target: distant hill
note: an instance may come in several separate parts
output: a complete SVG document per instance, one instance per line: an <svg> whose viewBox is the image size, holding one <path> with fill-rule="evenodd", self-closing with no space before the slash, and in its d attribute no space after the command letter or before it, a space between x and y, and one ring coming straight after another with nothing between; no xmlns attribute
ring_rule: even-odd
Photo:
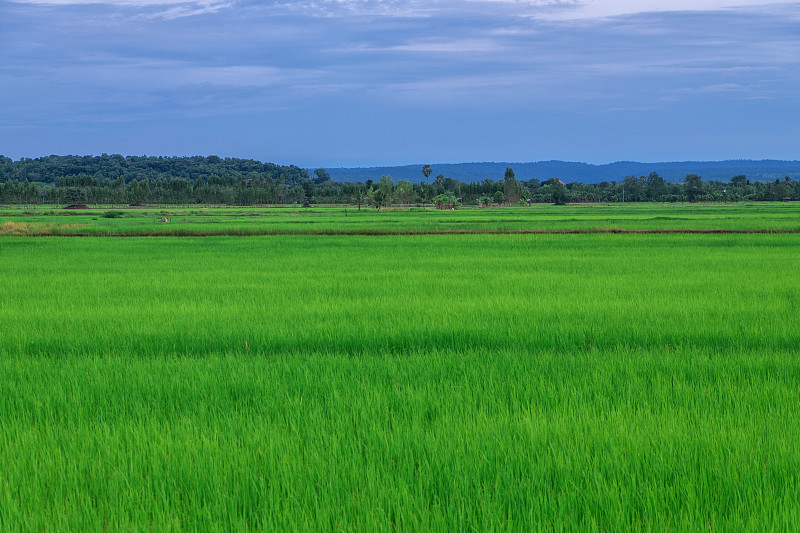
<svg viewBox="0 0 800 533"><path fill-rule="evenodd" d="M716 162L704 161L668 162L647 163L624 161L600 165L574 162L550 161L519 163L495 162L446 164L432 164L431 181L439 174L466 182L478 182L486 179L499 180L503 178L506 167L512 167L518 180L536 179L543 181L556 176L566 182L598 183L604 181L621 180L628 176L646 176L655 171L669 182L682 182L687 174L698 174L706 181L728 181L732 176L745 175L752 181L772 181L789 176L792 180L800 179L800 161L762 160L729 160ZM327 169L332 179L339 182L364 182L370 179L376 182L382 176L390 174L395 181L399 179L423 183L425 179L421 172L422 164L401 166L360 168L337 168Z"/></svg>
<svg viewBox="0 0 800 533"><path fill-rule="evenodd" d="M286 166L246 159L212 156L171 157L139 156L128 156L103 154L98 156L90 155L52 155L33 159L25 158L15 161L10 158L0 155L0 182L15 180L44 183L56 183L63 177L84 174L93 178L113 180L124 178L126 182L144 179L150 180L182 178L193 182L199 179L208 179L212 174L224 180L234 180L241 176L258 176L277 180L283 178L287 185L300 183L309 178L307 171L294 165Z"/></svg>

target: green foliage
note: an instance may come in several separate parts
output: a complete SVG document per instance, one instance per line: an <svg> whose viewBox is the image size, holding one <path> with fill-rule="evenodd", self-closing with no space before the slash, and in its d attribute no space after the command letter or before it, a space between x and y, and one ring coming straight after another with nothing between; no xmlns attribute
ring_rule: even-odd
<svg viewBox="0 0 800 533"><path fill-rule="evenodd" d="M646 195L648 200L657 200L662 198L667 193L667 185L664 179L653 171L646 179Z"/></svg>
<svg viewBox="0 0 800 533"><path fill-rule="evenodd" d="M508 167L505 172L504 179L504 194L506 201L510 204L517 204L522 196L522 186L516 179L512 168Z"/></svg>
<svg viewBox="0 0 800 533"><path fill-rule="evenodd" d="M367 194L367 198L369 202L373 204L378 211L383 206L387 206L388 198L384 189L382 188L370 188Z"/></svg>
<svg viewBox="0 0 800 533"><path fill-rule="evenodd" d="M422 169L422 173L425 177L427 181L432 172L432 170L429 164L425 164Z"/></svg>
<svg viewBox="0 0 800 533"><path fill-rule="evenodd" d="M747 179L746 175L736 175L738 176L733 176L730 180L731 184L738 187L742 187L748 184L749 184L749 180Z"/></svg>
<svg viewBox="0 0 800 533"><path fill-rule="evenodd" d="M330 174L326 170L322 168L317 168L314 172L315 177L313 181L316 184L321 184L331 179Z"/></svg>
<svg viewBox="0 0 800 533"><path fill-rule="evenodd" d="M121 218L124 216L124 212L116 210L108 210L110 211L105 211L102 215L103 218Z"/></svg>
<svg viewBox="0 0 800 533"><path fill-rule="evenodd" d="M565 205L567 202L567 190L563 183L559 178L553 178L547 182L550 188L552 201L554 205Z"/></svg>
<svg viewBox="0 0 800 533"><path fill-rule="evenodd" d="M414 191L412 183L404 180L399 180L396 186L394 194L398 201L404 204L410 204L414 198Z"/></svg>
<svg viewBox="0 0 800 533"><path fill-rule="evenodd" d="M388 199L393 195L394 187L393 181L391 176L382 176L382 177L378 184L378 188L382 190L385 194Z"/></svg>
<svg viewBox="0 0 800 533"><path fill-rule="evenodd" d="M45 183L54 183L60 180L77 181L82 185L88 185L87 181L115 180L122 176L128 182L135 178L156 181L167 178L183 178L193 182L200 179L206 179L213 174L225 180L236 180L237 176L250 176L254 174L275 179L282 174L292 183L309 179L307 171L293 165L283 166L251 160L234 158L221 158L216 156L202 157L169 157L127 156L103 154L99 156L59 156L53 155L36 159L26 158L9 164L10 169L5 176L0 176L2 180L10 179L27 180Z"/></svg>
<svg viewBox="0 0 800 533"><path fill-rule="evenodd" d="M688 174L684 181L684 188L687 200L687 201L692 202L697 201L698 197L702 194L702 184L701 177L695 174Z"/></svg>
<svg viewBox="0 0 800 533"><path fill-rule="evenodd" d="M378 187L371 187L367 194L368 201L373 204L378 211L382 207L391 205L393 194L393 182L391 176L383 176L377 186Z"/></svg>
<svg viewBox="0 0 800 533"><path fill-rule="evenodd" d="M95 157L60 156L12 161L6 158L0 161L0 204L24 205L39 204L148 204L191 204L256 206L274 204L347 204L353 202L357 186L367 192L373 184L371 178L362 183L335 183L326 169L318 168L310 177L307 171L292 165L284 166L232 158L206 157L181 158L104 156ZM429 184L432 168L426 164L423 168L426 183L403 185L402 190L384 190L387 203L396 200L407 204L450 192L467 204L475 204L481 197L503 192L505 202L514 206L520 198L539 203L562 201L581 202L670 202L689 201L718 202L800 200L800 186L789 178L750 182L745 175L733 176L730 182L706 181L694 175L685 183L668 183L656 173L645 176L628 175L620 181L596 183L567 183L565 199L554 198L549 182L541 183L535 179L524 182L516 179L513 169L507 168L503 179L468 183L440 174Z"/></svg>
<svg viewBox="0 0 800 533"><path fill-rule="evenodd" d="M437 209L447 209L451 210L456 209L460 207L460 203L453 193L444 193L437 196L433 198L434 203Z"/></svg>

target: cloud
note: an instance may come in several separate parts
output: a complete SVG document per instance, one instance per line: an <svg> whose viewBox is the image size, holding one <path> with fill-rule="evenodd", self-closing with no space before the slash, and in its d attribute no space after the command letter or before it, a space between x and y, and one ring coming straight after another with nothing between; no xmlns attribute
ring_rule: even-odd
<svg viewBox="0 0 800 533"><path fill-rule="evenodd" d="M376 16L401 17L425 17L435 14L438 10L436 1L424 2L416 0L299 0L288 2L276 2L270 7L310 16L323 17Z"/></svg>
<svg viewBox="0 0 800 533"><path fill-rule="evenodd" d="M28 5L52 7L99 6L144 10L150 12L149 16L168 20L192 16L215 13L221 10L232 6L234 2L223 0L11 0L11 2Z"/></svg>
<svg viewBox="0 0 800 533"><path fill-rule="evenodd" d="M503 52L507 48L494 40L486 39L456 39L452 40L430 39L426 39L405 44L384 46L374 45L359 45L342 48L338 51L391 52L406 52L444 54L456 53L458 54L469 53L476 54Z"/></svg>
<svg viewBox="0 0 800 533"><path fill-rule="evenodd" d="M780 4L796 4L796 2L777 2L773 0L670 0L666 2L662 0L637 0L633 2L629 0L587 0L580 2L574 2L574 9L562 12L564 16L571 18L588 18L607 17L645 13L691 11L715 11L736 8L749 8L762 6L772 6Z"/></svg>
<svg viewBox="0 0 800 533"><path fill-rule="evenodd" d="M215 13L225 8L231 7L233 3L222 1L198 1L196 2L186 2L175 5L170 5L165 10L155 13L153 16L169 20L179 18L200 15Z"/></svg>
<svg viewBox="0 0 800 533"><path fill-rule="evenodd" d="M759 85L751 84L746 85L737 83L721 83L696 87L687 87L674 89L664 92L682 95L696 95L722 93L748 93L763 90Z"/></svg>
<svg viewBox="0 0 800 533"><path fill-rule="evenodd" d="M103 5L133 7L170 6L185 4L192 4L196 5L209 4L214 4L220 2L197 0L10 0L10 1L21 4L47 5L56 6L95 5Z"/></svg>
<svg viewBox="0 0 800 533"><path fill-rule="evenodd" d="M81 80L91 78L98 87L117 87L121 85L128 89L157 91L176 90L183 87L200 86L213 86L221 88L262 88L279 86L286 88L314 87L325 74L317 70L308 68L281 68L263 65L229 65L221 66L207 65L184 61L118 57L110 55L84 56L69 66L56 66L40 73L45 77L60 83L79 83Z"/></svg>
<svg viewBox="0 0 800 533"><path fill-rule="evenodd" d="M540 0L309 0L252 2L248 0L236 0L236 3L274 12L285 12L314 17L340 17L369 16L407 18L496 16L500 15L517 18L534 18L544 20L585 20L646 13L692 11L713 11L748 8L777 9L783 6L797 6L797 2L784 2L773 0L665 0ZM44 6L66 6L97 5L144 9L160 9L159 16L168 19L216 12L233 5L235 0L9 0L14 3Z"/></svg>
<svg viewBox="0 0 800 533"><path fill-rule="evenodd" d="M411 18L445 16L464 17L501 14L512 17L533 18L545 20L577 20L605 18L646 13L693 11L715 11L748 8L761 8L797 5L797 2L769 0L671 0L667 2L662 0L450 0L297 0L292 2L282 1L272 2L265 5L270 9L283 9L291 12L320 17L381 16Z"/></svg>
<svg viewBox="0 0 800 533"><path fill-rule="evenodd" d="M14 0L0 28L0 95L0 118L8 141L14 140L8 125L72 123L111 132L128 122L146 119L165 127L183 117L211 116L254 124L253 130L233 129L224 133L242 143L278 130L277 140L306 138L313 125L326 121L351 133L329 136L368 144L374 141L376 124L402 132L414 127L413 117L435 116L442 139L469 134L476 150L495 138L497 116L519 125L520 138L535 130L580 131L595 118L627 128L633 142L645 118L662 117L662 123L691 123L701 116L767 117L777 122L796 115L800 46L796 30L800 2L770 6L754 1L741 8L727 8L724 0L688 1L530 0ZM498 148L500 154L516 139L509 137ZM31 133L29 143L46 146Z"/></svg>

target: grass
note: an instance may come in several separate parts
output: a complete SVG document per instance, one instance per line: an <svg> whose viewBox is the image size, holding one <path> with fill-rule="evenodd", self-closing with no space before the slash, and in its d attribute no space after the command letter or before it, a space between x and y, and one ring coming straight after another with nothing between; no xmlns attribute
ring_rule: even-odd
<svg viewBox="0 0 800 533"><path fill-rule="evenodd" d="M3 431L0 437L4 489L0 494L4 530L24 529L287 530L620 530L793 530L798 523L797 389L799 373L796 361L776 353L716 355L691 351L672 354L636 351L570 354L498 352L492 354L445 351L405 356L307 356L172 358L106 358L36 359L3 365Z"/></svg>
<svg viewBox="0 0 800 533"><path fill-rule="evenodd" d="M0 225L5 221L18 225L17 234L33 236L56 235L131 236L171 235L176 236L202 235L350 234L459 233L666 232L800 232L800 205L792 203L732 204L577 204L569 206L535 205L531 207L513 207L482 209L468 208L455 211L439 211L429 208L406 208L379 212L366 207L359 211L352 207L292 208L238 208L178 207L113 209L108 207L87 210L35 209L0 209ZM164 216L170 219L169 223L159 222ZM112 212L119 216L105 218ZM0 227L0 235L8 232ZM21 224L29 225L23 232Z"/></svg>
<svg viewBox="0 0 800 533"><path fill-rule="evenodd" d="M124 354L182 356L247 352L254 354L325 352L353 354L380 352L399 353L431 349L543 349L554 350L638 348L796 349L799 284L790 266L797 258L798 235L600 235L329 236L228 238L100 239L15 239L0 241L3 252L4 305L0 305L0 319L5 325L0 353L45 356Z"/></svg>
<svg viewBox="0 0 800 533"><path fill-rule="evenodd" d="M628 530L795 531L800 525L800 423L796 420L800 401L800 282L796 270L800 234L616 234L555 235L282 235L255 237L61 238L0 238L0 531L99 530L217 531L221 530L592 531Z"/></svg>

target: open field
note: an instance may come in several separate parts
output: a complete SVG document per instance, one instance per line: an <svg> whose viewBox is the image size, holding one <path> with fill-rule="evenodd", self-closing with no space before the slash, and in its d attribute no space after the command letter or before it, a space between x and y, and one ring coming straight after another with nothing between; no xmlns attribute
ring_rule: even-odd
<svg viewBox="0 0 800 533"><path fill-rule="evenodd" d="M800 528L800 234L486 234L470 235L283 235L230 237L96 238L0 237L0 530L435 530L632 530L791 531ZM776 205L751 212L744 205L692 210L681 205L671 218L692 217L691 224L785 231L798 225L796 208ZM358 228L430 227L454 213L366 212ZM538 224L521 209L455 211L472 228ZM627 206L612 215L634 228L657 214ZM343 215L319 210L320 225L340 231ZM220 227L235 228L243 209L218 214ZM290 224L296 212L288 210L273 225ZM0 224L36 217L2 214ZM689 222L660 219L661 227ZM556 207L540 211L557 219Z"/></svg>
<svg viewBox="0 0 800 533"><path fill-rule="evenodd" d="M178 356L241 353L260 354L326 352L341 354L405 353L430 349L483 350L700 349L707 350L794 349L798 335L798 235L598 235L275 236L264 238L207 238L47 239L13 238L1 239L3 286L0 319L4 325L0 355L63 357L75 355Z"/></svg>
<svg viewBox="0 0 800 533"><path fill-rule="evenodd" d="M100 236L197 235L350 234L449 233L484 233L623 232L627 231L662 232L696 232L713 231L746 232L800 232L800 202L748 204L578 204L567 206L535 204L531 207L467 208L454 211L440 211L430 208L406 208L378 212L366 206L359 212L355 207L271 208L214 208L198 206L187 207L121 208L110 206L84 210L68 210L45 207L22 209L0 208L0 235L96 235ZM103 218L112 212L120 218ZM168 224L159 222L162 217L170 218Z"/></svg>

